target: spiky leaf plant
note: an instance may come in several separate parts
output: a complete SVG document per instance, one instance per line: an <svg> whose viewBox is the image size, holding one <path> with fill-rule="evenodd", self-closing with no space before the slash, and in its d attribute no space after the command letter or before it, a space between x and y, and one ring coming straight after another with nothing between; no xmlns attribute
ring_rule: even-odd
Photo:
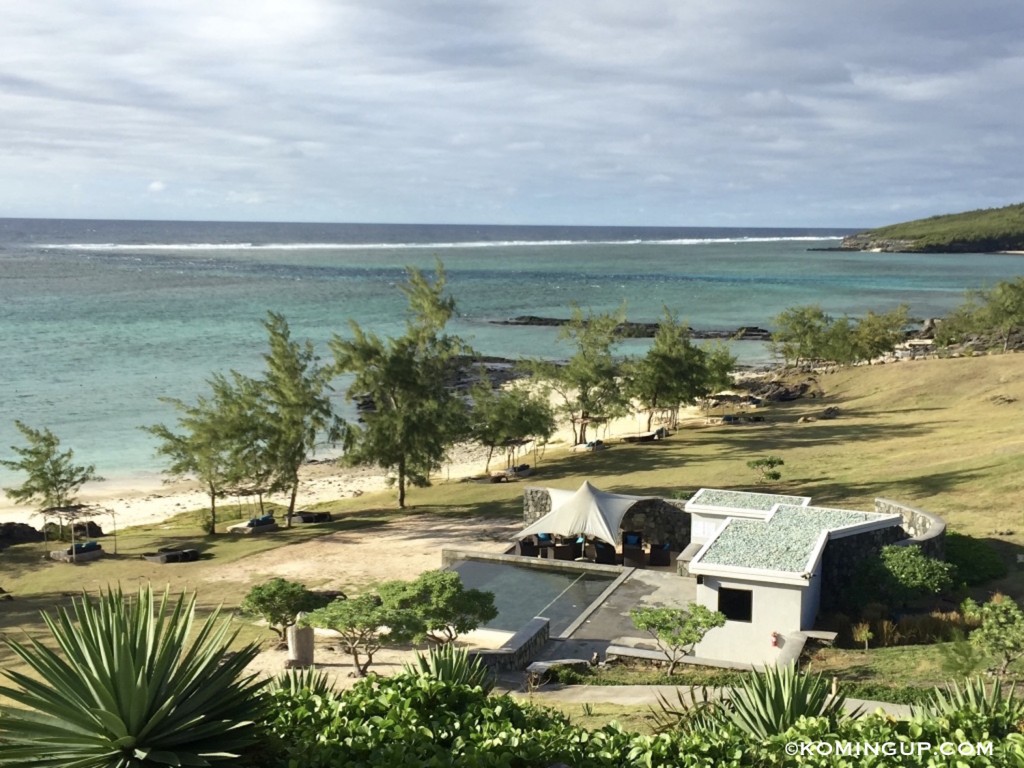
<svg viewBox="0 0 1024 768"><path fill-rule="evenodd" d="M493 689L493 677L489 669L477 657L471 658L465 649L456 648L449 643L439 646L430 648L427 654L416 653L416 665L404 664L405 672L412 675L418 674L451 684L464 684L474 687L479 687L487 694Z"/></svg>
<svg viewBox="0 0 1024 768"><path fill-rule="evenodd" d="M280 694L284 696L296 696L302 694L308 694L316 696L327 696L335 693L334 687L324 672L313 667L308 667L304 669L288 669L281 673L270 682L267 690L272 694Z"/></svg>
<svg viewBox="0 0 1024 768"><path fill-rule="evenodd" d="M844 712L845 694L832 695L828 683L819 675L813 676L801 674L793 663L782 667L767 667L763 670L754 672L732 691L729 701L729 707L733 721L750 734L761 739L786 732L802 716L827 718L834 726L849 716L856 717L860 710L849 715Z"/></svg>
<svg viewBox="0 0 1024 768"><path fill-rule="evenodd" d="M916 716L943 720L949 723L952 729L960 729L973 738L977 734L1000 737L1009 733L1024 730L1024 702L1015 695L1015 683L1004 689L1001 680L996 677L989 686L982 676L964 679L962 688L957 682L947 683L944 688L936 686L922 711L912 710Z"/></svg>
<svg viewBox="0 0 1024 768"><path fill-rule="evenodd" d="M195 596L171 599L167 592L155 600L151 587L142 587L134 600L119 589L74 600L70 610L59 608L54 616L44 613L43 618L61 654L32 638L25 644L8 641L8 646L36 673L3 672L17 687L0 686L0 693L21 706L0 708L0 766L51 766L63 768L141 768L151 766L208 766L213 761L235 758L238 750L253 741L252 718L259 712L258 690L263 684L242 672L258 651L252 644L230 656L225 655L236 634L215 612L193 633Z"/></svg>
<svg viewBox="0 0 1024 768"><path fill-rule="evenodd" d="M687 694L681 689L675 688L676 703L672 703L665 694L658 692L658 706L650 708L656 734L676 732L687 734L707 732L714 730L723 722L729 719L728 701L723 700L706 686L692 686Z"/></svg>

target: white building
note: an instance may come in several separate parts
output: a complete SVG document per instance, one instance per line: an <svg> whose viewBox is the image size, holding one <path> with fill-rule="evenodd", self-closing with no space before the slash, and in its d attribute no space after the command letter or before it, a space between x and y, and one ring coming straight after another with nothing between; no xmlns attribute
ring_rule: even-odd
<svg viewBox="0 0 1024 768"><path fill-rule="evenodd" d="M897 514L884 514L809 506L810 499L702 489L685 507L693 514L694 540L703 537L700 548L689 564L689 573L697 578L696 602L726 615L726 625L710 631L693 653L702 658L759 665L775 663L796 633L812 630L818 611L821 593L822 556L828 541L900 525L903 519ZM764 505L774 497L775 501L765 510Z"/></svg>

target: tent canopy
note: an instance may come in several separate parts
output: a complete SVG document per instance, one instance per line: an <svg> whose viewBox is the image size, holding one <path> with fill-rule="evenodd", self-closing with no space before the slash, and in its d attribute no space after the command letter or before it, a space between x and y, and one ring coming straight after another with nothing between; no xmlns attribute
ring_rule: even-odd
<svg viewBox="0 0 1024 768"><path fill-rule="evenodd" d="M548 533L565 536L581 535L602 540L614 546L618 545L618 532L626 512L636 503L653 497L607 493L596 488L586 480L576 491L547 488L551 499L551 511L528 526L514 536L517 540L540 533Z"/></svg>

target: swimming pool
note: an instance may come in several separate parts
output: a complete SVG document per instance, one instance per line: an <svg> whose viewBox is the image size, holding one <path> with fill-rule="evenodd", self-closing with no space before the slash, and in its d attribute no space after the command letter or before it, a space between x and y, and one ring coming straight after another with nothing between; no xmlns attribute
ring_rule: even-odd
<svg viewBox="0 0 1024 768"><path fill-rule="evenodd" d="M494 593L498 616L484 627L489 629L515 632L537 615L550 619L550 637L562 636L591 605L604 596L606 591L621 575L616 573L557 567L547 568L534 563L523 565L512 562L506 557L498 559L464 559L449 566L459 574L466 589L477 589Z"/></svg>

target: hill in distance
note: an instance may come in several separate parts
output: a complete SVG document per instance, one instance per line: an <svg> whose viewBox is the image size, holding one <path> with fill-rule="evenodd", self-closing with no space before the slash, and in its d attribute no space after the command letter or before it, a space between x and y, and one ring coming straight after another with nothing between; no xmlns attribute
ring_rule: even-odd
<svg viewBox="0 0 1024 768"><path fill-rule="evenodd" d="M893 252L948 253L976 253L1006 251L1024 251L1024 202L1000 208L979 210L961 213L941 215L869 230L844 238L840 248L846 250Z"/></svg>

